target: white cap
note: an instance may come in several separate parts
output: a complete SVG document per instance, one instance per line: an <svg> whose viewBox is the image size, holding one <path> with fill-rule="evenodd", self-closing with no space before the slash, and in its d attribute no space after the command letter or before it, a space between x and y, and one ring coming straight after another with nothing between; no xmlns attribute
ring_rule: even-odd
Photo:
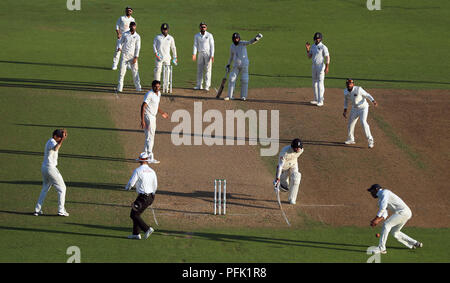
<svg viewBox="0 0 450 283"><path fill-rule="evenodd" d="M138 161L149 161L149 154L148 156L147 152L142 152L139 157L140 158L135 159Z"/></svg>

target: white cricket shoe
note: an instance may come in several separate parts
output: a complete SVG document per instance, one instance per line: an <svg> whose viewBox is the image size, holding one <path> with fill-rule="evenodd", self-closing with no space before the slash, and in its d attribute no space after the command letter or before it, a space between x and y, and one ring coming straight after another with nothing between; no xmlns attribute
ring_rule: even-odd
<svg viewBox="0 0 450 283"><path fill-rule="evenodd" d="M148 161L148 163L159 164L160 162L161 161L154 159L152 159Z"/></svg>
<svg viewBox="0 0 450 283"><path fill-rule="evenodd" d="M34 211L34 216L39 216L44 214L42 210L41 211L35 212Z"/></svg>
<svg viewBox="0 0 450 283"><path fill-rule="evenodd" d="M117 70L117 66L113 66L112 69L113 70Z"/></svg>
<svg viewBox="0 0 450 283"><path fill-rule="evenodd" d="M345 141L345 144L350 145L351 144L355 144L355 141L353 140L348 139L350 140Z"/></svg>
<svg viewBox="0 0 450 283"><path fill-rule="evenodd" d="M423 243L417 241L413 246L413 249L420 248L424 247L423 246Z"/></svg>
<svg viewBox="0 0 450 283"><path fill-rule="evenodd" d="M318 102L317 105L319 107L321 107L325 104L322 102Z"/></svg>
<svg viewBox="0 0 450 283"><path fill-rule="evenodd" d="M130 235L126 238L130 239L134 239L139 240L141 239L141 235L140 234L136 235L132 234L133 235Z"/></svg>
<svg viewBox="0 0 450 283"><path fill-rule="evenodd" d="M317 101L313 100L314 101L310 101L310 104L316 105L319 103Z"/></svg>
<svg viewBox="0 0 450 283"><path fill-rule="evenodd" d="M368 146L369 148L373 148L374 146L374 141L373 140L369 140Z"/></svg>
<svg viewBox="0 0 450 283"><path fill-rule="evenodd" d="M228 96L223 99L226 101L230 100L230 99Z"/></svg>
<svg viewBox="0 0 450 283"><path fill-rule="evenodd" d="M137 92L141 92L142 90L142 88L137 88L136 90Z"/></svg>
<svg viewBox="0 0 450 283"><path fill-rule="evenodd" d="M202 88L198 86L196 86L195 85L194 90L201 90Z"/></svg>
<svg viewBox="0 0 450 283"><path fill-rule="evenodd" d="M211 88L207 87L206 86L205 91L209 91L210 89Z"/></svg>
<svg viewBox="0 0 450 283"><path fill-rule="evenodd" d="M62 211L64 212L58 212L58 216L62 216L67 217L69 216L69 213L66 211Z"/></svg>
<svg viewBox="0 0 450 283"><path fill-rule="evenodd" d="M385 250L381 250L378 248L377 248L373 250L372 253L373 254L387 254L387 251Z"/></svg>
<svg viewBox="0 0 450 283"><path fill-rule="evenodd" d="M242 102L243 101L246 101L246 97L241 97Z"/></svg>
<svg viewBox="0 0 450 283"><path fill-rule="evenodd" d="M149 238L149 237L154 231L154 230L151 226L148 231L145 233L144 238L145 239Z"/></svg>

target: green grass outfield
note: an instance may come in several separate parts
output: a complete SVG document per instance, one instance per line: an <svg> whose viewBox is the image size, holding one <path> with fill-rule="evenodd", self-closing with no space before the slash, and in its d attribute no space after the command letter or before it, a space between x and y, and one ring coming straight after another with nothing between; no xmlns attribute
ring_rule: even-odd
<svg viewBox="0 0 450 283"><path fill-rule="evenodd" d="M259 229L213 228L191 229L160 219L161 225L149 241L131 241L124 238L130 233L129 204L136 195L120 190L129 177L128 162L118 141L114 126L102 95L103 89L116 85L117 73L110 70L114 45L114 24L124 8L121 1L82 1L82 11L67 11L64 1L0 1L0 24L4 27L0 60L0 133L0 262L63 262L67 261L66 248L77 245L81 250L81 262L365 262L369 256L365 254L366 248L377 243L372 228L332 227L312 223L293 229ZM370 12L365 7L365 1L168 1L164 7L142 1L126 1L133 7L143 41L140 63L141 80L147 85L151 82L153 68L152 41L163 21L169 22L178 47L180 63L174 76L176 87L193 87L196 65L191 62L192 38L200 21L206 21L215 37L217 50L213 81L218 83L223 74L232 32L239 31L244 39L251 39L258 31L265 35L261 42L248 48L251 64L251 87L306 87L310 85L310 63L304 54L304 41L310 41L314 31L323 31L325 43L329 46L333 64L326 83L327 87L342 87L342 78L349 76L360 79L365 87L398 88L449 88L447 72L450 63L443 59L449 47L449 39L443 36L449 24L447 13L450 3L446 1L382 1L382 10ZM40 169L43 147L55 127L70 127L69 136L61 151L58 166L68 186L67 207L71 214L70 218L30 216L41 189ZM425 248L415 251L404 250L392 237L388 242L389 254L382 257L382 262L449 262L449 229L421 229L407 226L403 231L425 243ZM56 215L56 194L53 188L47 196L43 211L51 215ZM197 5L206 5L200 14ZM131 83L129 73L126 82ZM152 219L148 210L145 215Z"/></svg>

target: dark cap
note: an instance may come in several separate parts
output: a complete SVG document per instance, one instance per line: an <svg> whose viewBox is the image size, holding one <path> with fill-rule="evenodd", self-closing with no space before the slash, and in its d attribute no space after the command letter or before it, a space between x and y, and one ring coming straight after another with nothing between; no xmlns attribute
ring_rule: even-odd
<svg viewBox="0 0 450 283"><path fill-rule="evenodd" d="M369 189L366 190L370 191L378 189L381 189L382 188L381 185L377 184L373 184Z"/></svg>
<svg viewBox="0 0 450 283"><path fill-rule="evenodd" d="M134 26L136 26L136 23L134 22L130 22L129 27Z"/></svg>
<svg viewBox="0 0 450 283"><path fill-rule="evenodd" d="M161 30L168 30L169 29L169 25L167 23L163 23L161 26Z"/></svg>
<svg viewBox="0 0 450 283"><path fill-rule="evenodd" d="M354 83L354 80L350 78L347 78L346 80L346 84L350 83Z"/></svg>
<svg viewBox="0 0 450 283"><path fill-rule="evenodd" d="M199 27L203 26L203 25L207 26L208 25L204 22L201 22L199 25Z"/></svg>
<svg viewBox="0 0 450 283"><path fill-rule="evenodd" d="M133 10L133 8L128 6L124 9L126 10L130 9Z"/></svg>
<svg viewBox="0 0 450 283"><path fill-rule="evenodd" d="M316 32L314 35L313 40L314 38L314 40L319 38L322 39L322 34L320 32Z"/></svg>
<svg viewBox="0 0 450 283"><path fill-rule="evenodd" d="M54 131L52 136L56 136L62 138L63 136L63 130L61 129L58 129L54 130Z"/></svg>
<svg viewBox="0 0 450 283"><path fill-rule="evenodd" d="M297 138L293 140L291 144L291 147L294 148L299 148L303 149L303 144L301 140Z"/></svg>

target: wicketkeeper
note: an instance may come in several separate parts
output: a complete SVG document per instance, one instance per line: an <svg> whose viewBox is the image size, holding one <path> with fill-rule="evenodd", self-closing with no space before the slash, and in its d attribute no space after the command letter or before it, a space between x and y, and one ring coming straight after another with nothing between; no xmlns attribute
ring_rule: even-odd
<svg viewBox="0 0 450 283"><path fill-rule="evenodd" d="M169 26L166 22L161 25L161 34L157 35L154 39L153 44L153 49L155 57L154 80L162 81L161 80L162 65L171 65L171 57L170 52L172 52L173 58L172 62L176 65L178 64L177 56L177 52L174 38L168 34Z"/></svg>

